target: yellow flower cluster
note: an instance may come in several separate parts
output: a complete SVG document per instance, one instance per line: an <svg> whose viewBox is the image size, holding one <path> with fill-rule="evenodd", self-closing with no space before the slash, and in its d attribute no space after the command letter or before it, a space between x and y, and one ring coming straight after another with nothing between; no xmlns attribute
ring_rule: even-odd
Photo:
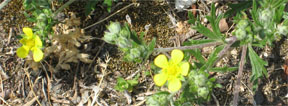
<svg viewBox="0 0 288 106"><path fill-rule="evenodd" d="M28 56L30 50L32 51L33 55L33 60L36 62L38 62L43 59L44 54L43 53L41 49L42 47L42 42L40 38L39 37L39 36L33 34L32 29L30 28L23 28L23 31L25 34L21 40L20 39L20 43L23 45L21 47L17 49L16 53L18 57L23 58L27 57L27 54Z"/></svg>
<svg viewBox="0 0 288 106"><path fill-rule="evenodd" d="M154 61L154 64L162 69L160 73L155 75L154 77L154 81L157 86L162 86L164 85L167 80L168 82L168 89L173 92L178 91L181 87L181 78L182 76L186 76L188 73L190 66L188 62L182 62L182 61L184 57L184 53L180 50L176 50L178 49L171 51L171 59L168 61L166 56L162 54L157 56Z"/></svg>

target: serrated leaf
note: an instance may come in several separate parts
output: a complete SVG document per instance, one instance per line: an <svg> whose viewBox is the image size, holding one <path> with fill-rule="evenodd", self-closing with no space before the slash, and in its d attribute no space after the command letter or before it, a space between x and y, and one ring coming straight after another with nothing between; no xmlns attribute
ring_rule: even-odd
<svg viewBox="0 0 288 106"><path fill-rule="evenodd" d="M217 35L209 29L203 25L199 23L197 23L197 25L192 27L192 29L194 29L198 31L198 32L211 39L219 39Z"/></svg>
<svg viewBox="0 0 288 106"><path fill-rule="evenodd" d="M156 93L151 96L148 97L146 101L146 105L149 106L168 106L169 102L168 97L170 93L165 91L164 92L160 92Z"/></svg>
<svg viewBox="0 0 288 106"><path fill-rule="evenodd" d="M216 41L212 39L202 39L200 40L190 40L183 43L183 45L187 46L196 45L208 43Z"/></svg>
<svg viewBox="0 0 288 106"><path fill-rule="evenodd" d="M196 19L191 11L188 11L188 16L189 18L188 23L191 24L195 24L196 20Z"/></svg>
<svg viewBox="0 0 288 106"><path fill-rule="evenodd" d="M262 60L256 53L253 49L252 46L249 46L249 57L252 67L252 76L251 80L254 82L256 81L257 83L257 79L263 76L267 76L267 71L265 67L263 67L269 64L267 62Z"/></svg>

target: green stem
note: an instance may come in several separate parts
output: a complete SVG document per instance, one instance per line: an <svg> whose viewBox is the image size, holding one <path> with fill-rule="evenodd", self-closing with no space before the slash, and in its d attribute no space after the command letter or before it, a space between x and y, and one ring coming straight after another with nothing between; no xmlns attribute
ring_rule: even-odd
<svg viewBox="0 0 288 106"><path fill-rule="evenodd" d="M4 0L0 5L0 10L8 4L11 0Z"/></svg>
<svg viewBox="0 0 288 106"><path fill-rule="evenodd" d="M201 44L197 45L187 46L176 47L162 48L155 48L154 50L158 52L166 52L171 51L175 49L183 50L194 49L207 47L211 46L215 46L223 44L222 42L212 42L210 43Z"/></svg>
<svg viewBox="0 0 288 106"><path fill-rule="evenodd" d="M162 48L155 48L154 50L157 52L166 52L171 51L175 49L185 50L194 49L202 48L212 46L217 46L225 43L221 42L212 42L210 43L201 44L197 45L187 46L176 47ZM227 48L229 48L237 39L237 38L233 36L224 40L227 42L229 42L227 43L231 45Z"/></svg>
<svg viewBox="0 0 288 106"><path fill-rule="evenodd" d="M71 4L75 1L77 0L70 0L63 5L57 10L56 11L55 13L54 11L53 17L56 17L58 14L60 12L65 8Z"/></svg>

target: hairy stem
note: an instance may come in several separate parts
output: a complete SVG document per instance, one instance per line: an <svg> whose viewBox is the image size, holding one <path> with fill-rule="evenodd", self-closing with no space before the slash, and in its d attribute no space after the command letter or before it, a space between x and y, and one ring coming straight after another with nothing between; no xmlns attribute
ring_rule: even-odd
<svg viewBox="0 0 288 106"><path fill-rule="evenodd" d="M245 61L247 50L247 45L246 45L242 47L242 51L241 58L240 62L239 69L237 76L237 80L235 84L233 95L234 95L233 100L233 106L237 106L238 105L239 91L241 81L243 70L243 66L244 68Z"/></svg>
<svg viewBox="0 0 288 106"><path fill-rule="evenodd" d="M202 48L211 46L215 46L220 45L225 43L222 42L213 42L209 43L201 44L197 45L187 46L176 47L162 48L155 48L154 50L157 52L166 52L171 51L175 49L185 50L194 49ZM233 36L234 37L231 37L224 40L229 43L227 44L229 45L228 48L229 50L229 48L237 39L237 38ZM223 52L225 53L225 51L220 51Z"/></svg>
<svg viewBox="0 0 288 106"><path fill-rule="evenodd" d="M211 46L215 46L223 44L222 42L210 42L212 43L198 44L200 45L186 46L176 47L162 48L155 48L154 50L158 52L166 52L171 51L175 49L185 50L194 49L207 47Z"/></svg>

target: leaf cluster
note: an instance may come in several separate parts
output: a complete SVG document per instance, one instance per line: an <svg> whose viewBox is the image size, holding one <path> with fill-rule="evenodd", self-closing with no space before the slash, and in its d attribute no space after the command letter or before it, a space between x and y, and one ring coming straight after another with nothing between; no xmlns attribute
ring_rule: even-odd
<svg viewBox="0 0 288 106"><path fill-rule="evenodd" d="M116 90L123 92L125 90L130 91L128 92L132 92L133 91L133 87L137 85L138 83L138 79L140 75L139 73L134 79L130 80L126 80L123 78L122 77L118 78L117 79L117 85L115 87Z"/></svg>
<svg viewBox="0 0 288 106"><path fill-rule="evenodd" d="M117 22L111 22L109 26L107 26L108 31L106 31L104 35L103 40L111 44L114 44L118 46L120 50L124 53L124 60L132 62L132 61L137 62L142 62L142 61L147 59L153 51L156 43L156 41L154 38L148 45L145 41L144 39L144 35L143 31L139 37L138 37L137 33L129 28L128 24L126 24L123 26L119 25L121 24Z"/></svg>

